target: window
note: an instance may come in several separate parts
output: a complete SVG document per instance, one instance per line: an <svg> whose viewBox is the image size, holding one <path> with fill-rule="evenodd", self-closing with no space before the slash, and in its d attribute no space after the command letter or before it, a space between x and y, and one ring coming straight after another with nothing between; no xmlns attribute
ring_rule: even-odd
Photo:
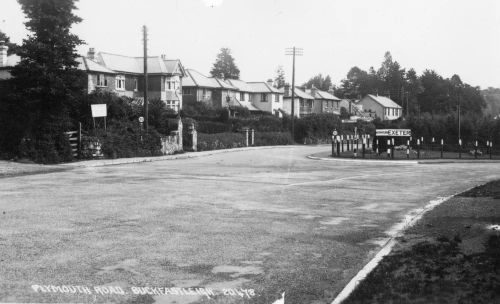
<svg viewBox="0 0 500 304"><path fill-rule="evenodd" d="M107 80L104 74L98 74L97 77L97 86L102 87L107 86Z"/></svg>
<svg viewBox="0 0 500 304"><path fill-rule="evenodd" d="M275 94L275 102L279 102L279 94Z"/></svg>
<svg viewBox="0 0 500 304"><path fill-rule="evenodd" d="M268 101L267 98L267 94L266 93L262 93L261 96L261 102L267 102Z"/></svg>
<svg viewBox="0 0 500 304"><path fill-rule="evenodd" d="M136 78L134 78L134 91L138 91L138 79Z"/></svg>
<svg viewBox="0 0 500 304"><path fill-rule="evenodd" d="M184 95L190 95L192 94L192 90L189 88L183 88L182 93Z"/></svg>
<svg viewBox="0 0 500 304"><path fill-rule="evenodd" d="M125 90L125 76L121 75L117 75L119 76L116 76L116 89L119 90Z"/></svg>
<svg viewBox="0 0 500 304"><path fill-rule="evenodd" d="M240 101L245 101L245 93L244 92L240 92Z"/></svg>
<svg viewBox="0 0 500 304"><path fill-rule="evenodd" d="M168 100L164 103L166 103L166 107L175 111L176 112L180 111L179 110L179 102L177 101L172 100Z"/></svg>

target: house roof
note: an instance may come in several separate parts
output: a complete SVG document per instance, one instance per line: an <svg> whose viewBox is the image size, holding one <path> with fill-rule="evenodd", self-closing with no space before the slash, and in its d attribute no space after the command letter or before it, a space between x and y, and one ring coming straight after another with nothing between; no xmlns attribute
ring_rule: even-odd
<svg viewBox="0 0 500 304"><path fill-rule="evenodd" d="M115 54L100 52L98 55L98 62L109 69L119 72L138 74L144 73L143 62L143 57L133 57ZM182 74L182 68L179 60L170 60L164 59L158 56L148 56L147 60L148 74L175 74L177 73Z"/></svg>
<svg viewBox="0 0 500 304"><path fill-rule="evenodd" d="M314 96L316 98L320 99L324 99L331 100L340 101L340 99L333 95L328 92L320 90L316 90Z"/></svg>
<svg viewBox="0 0 500 304"><path fill-rule="evenodd" d="M250 86L245 82L241 80L228 79L227 82L228 82L242 92L253 92L252 89L252 87Z"/></svg>
<svg viewBox="0 0 500 304"><path fill-rule="evenodd" d="M83 57L79 57L75 60L78 62L78 67L80 70L89 71L95 72L112 74L116 74L117 73L96 62L90 59Z"/></svg>
<svg viewBox="0 0 500 304"><path fill-rule="evenodd" d="M294 93L295 91L295 96L300 98L307 99L314 99L314 97L302 90L297 88L295 88ZM285 98L291 98L291 94L290 96L286 96Z"/></svg>
<svg viewBox="0 0 500 304"><path fill-rule="evenodd" d="M281 91L265 82L247 82L248 87L253 91L250 92L257 93L282 93Z"/></svg>
<svg viewBox="0 0 500 304"><path fill-rule="evenodd" d="M402 107L389 98L384 96L377 96L369 94L367 96L369 97L384 107L389 108L402 108Z"/></svg>
<svg viewBox="0 0 500 304"><path fill-rule="evenodd" d="M232 90L238 90L238 88L232 85L228 82L223 80L224 79L216 78L215 78L216 80L219 84L221 88Z"/></svg>
<svg viewBox="0 0 500 304"><path fill-rule="evenodd" d="M183 87L196 86L194 87L216 88L221 88L221 86L218 81L214 78L208 77L195 70L191 69L187 69L186 71L186 75L183 79Z"/></svg>

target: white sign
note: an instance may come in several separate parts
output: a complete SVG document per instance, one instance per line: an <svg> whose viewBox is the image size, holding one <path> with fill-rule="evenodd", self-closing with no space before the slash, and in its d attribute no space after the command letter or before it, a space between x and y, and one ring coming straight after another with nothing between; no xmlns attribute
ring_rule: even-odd
<svg viewBox="0 0 500 304"><path fill-rule="evenodd" d="M409 129L377 129L376 132L376 136L381 136L396 137L400 137L402 136L407 137L411 136L411 130Z"/></svg>
<svg viewBox="0 0 500 304"><path fill-rule="evenodd" d="M333 136L336 136L338 133L335 129L333 132Z"/></svg>
<svg viewBox="0 0 500 304"><path fill-rule="evenodd" d="M92 117L106 117L107 115L107 109L106 104L93 104L91 105Z"/></svg>
<svg viewBox="0 0 500 304"><path fill-rule="evenodd" d="M142 123L144 122L144 116L143 118L142 116L138 118L139 122Z"/></svg>

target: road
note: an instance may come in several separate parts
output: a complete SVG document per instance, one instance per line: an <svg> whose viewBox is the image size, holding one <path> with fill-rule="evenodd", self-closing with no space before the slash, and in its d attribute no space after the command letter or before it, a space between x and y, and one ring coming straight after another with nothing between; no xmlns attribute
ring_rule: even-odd
<svg viewBox="0 0 500 304"><path fill-rule="evenodd" d="M435 198L450 195L487 181L500 178L500 163L406 165L310 160L307 155L329 150L329 146L295 146L217 154L198 158L78 169L53 173L4 178L0 179L0 302L145 303L271 303L286 292L286 303L328 303L380 248L388 230L412 210L425 205ZM200 288L226 294L166 295L163 287ZM63 286L81 286L75 290ZM114 287L103 290L99 286Z"/></svg>

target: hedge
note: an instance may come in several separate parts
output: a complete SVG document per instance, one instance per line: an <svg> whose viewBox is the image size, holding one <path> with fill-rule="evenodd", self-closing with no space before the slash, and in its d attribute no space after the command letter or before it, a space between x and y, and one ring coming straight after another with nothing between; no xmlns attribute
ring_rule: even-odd
<svg viewBox="0 0 500 304"><path fill-rule="evenodd" d="M255 135L255 145L258 146L284 145L289 145L294 143L290 132L256 132Z"/></svg>
<svg viewBox="0 0 500 304"><path fill-rule="evenodd" d="M242 133L232 133L226 132L224 133L207 134L205 133L198 133L197 142L197 147L198 151L206 151L211 150L226 149L242 147L246 146L245 135Z"/></svg>

